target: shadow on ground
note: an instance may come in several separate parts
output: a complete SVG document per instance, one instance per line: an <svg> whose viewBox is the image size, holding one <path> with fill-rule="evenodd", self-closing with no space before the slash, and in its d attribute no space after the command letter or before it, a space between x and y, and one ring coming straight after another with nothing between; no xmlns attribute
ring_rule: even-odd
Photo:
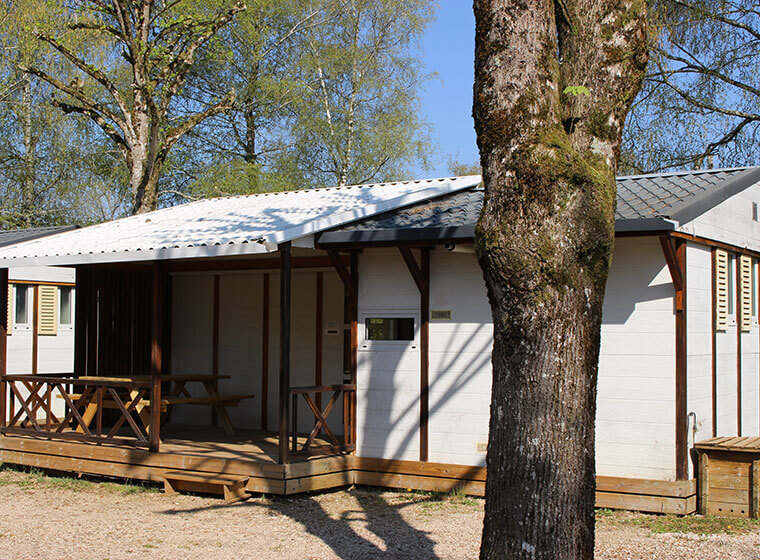
<svg viewBox="0 0 760 560"><path fill-rule="evenodd" d="M395 503L381 491L358 488L347 492L346 505L339 518L329 514L313 496L303 494L291 497L271 497L265 500L253 500L229 505L218 502L205 507L169 509L163 512L168 515L185 515L207 510L219 510L231 507L240 508L264 508L296 521L309 533L328 545L337 556L343 559L370 558L398 558L439 559L434 549L435 543L427 532L416 529L407 522L402 515L402 509L416 504L440 502L441 496L410 495L410 499ZM383 546L371 541L355 529L361 526L376 536Z"/></svg>

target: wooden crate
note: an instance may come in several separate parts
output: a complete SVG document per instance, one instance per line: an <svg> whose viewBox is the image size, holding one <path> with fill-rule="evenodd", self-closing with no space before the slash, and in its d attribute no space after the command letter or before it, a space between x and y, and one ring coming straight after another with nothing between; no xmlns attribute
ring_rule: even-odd
<svg viewBox="0 0 760 560"><path fill-rule="evenodd" d="M760 518L760 438L752 437L722 437L705 440L694 445L699 457L699 512L704 515L729 516L755 518Z"/></svg>

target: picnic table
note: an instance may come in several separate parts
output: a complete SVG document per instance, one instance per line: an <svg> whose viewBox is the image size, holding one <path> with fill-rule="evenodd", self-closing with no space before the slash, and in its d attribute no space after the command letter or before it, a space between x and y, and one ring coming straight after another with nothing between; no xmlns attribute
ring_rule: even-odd
<svg viewBox="0 0 760 560"><path fill-rule="evenodd" d="M170 383L170 392L161 398L160 402L161 408L160 413L162 422L168 415L173 406L184 404L189 405L204 405L211 406L216 412L227 435L235 436L235 429L226 408L228 406L236 406L241 400L254 398L254 395L220 395L215 387L219 380L232 378L228 375L198 374L171 374L161 376L161 381ZM86 376L78 377L82 381L106 381L144 383L151 380L151 375L137 375L133 376ZM146 433L150 433L151 402L149 398L142 398L133 406L146 429ZM98 402L90 401L82 415L85 425L89 426L97 414ZM192 396L187 388L188 383L201 383L206 391L206 396ZM127 409L140 396L140 391L136 388L129 390L128 400L123 404ZM104 407L115 408L119 405L106 399L102 403ZM81 425L77 431L83 431ZM74 398L80 395L69 395Z"/></svg>

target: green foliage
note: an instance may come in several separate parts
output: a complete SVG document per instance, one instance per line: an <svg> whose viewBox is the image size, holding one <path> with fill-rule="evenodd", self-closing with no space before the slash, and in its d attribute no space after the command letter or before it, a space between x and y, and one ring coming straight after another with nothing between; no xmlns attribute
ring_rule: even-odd
<svg viewBox="0 0 760 560"><path fill-rule="evenodd" d="M588 88L582 85L578 85L574 86L569 86L565 87L562 93L565 95L579 96L580 95L586 96L590 96L590 92Z"/></svg>
<svg viewBox="0 0 760 560"><path fill-rule="evenodd" d="M757 48L757 38L760 33L760 17L755 0L654 0L649 2L651 57L645 85L636 100L626 126L620 165L621 172L635 173L685 168L725 167L760 164L760 155L756 146L756 139L760 130L760 98L757 87L757 77L760 72L760 53Z"/></svg>

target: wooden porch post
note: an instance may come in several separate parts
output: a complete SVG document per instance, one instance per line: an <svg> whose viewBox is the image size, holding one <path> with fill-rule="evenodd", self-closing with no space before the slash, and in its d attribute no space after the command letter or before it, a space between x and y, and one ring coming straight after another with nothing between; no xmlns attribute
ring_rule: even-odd
<svg viewBox="0 0 760 560"><path fill-rule="evenodd" d="M153 267L152 290L152 317L151 340L151 380L152 384L151 397L150 437L149 446L151 452L158 452L160 443L161 391L162 358L165 311L164 313L166 282L166 273L167 269L165 263L154 263Z"/></svg>
<svg viewBox="0 0 760 560"><path fill-rule="evenodd" d="M357 388L358 348L358 290L359 286L358 257L358 252L354 251L350 255L351 278L350 301L350 372L351 384ZM358 401L356 389L350 399L350 408L349 415L351 427L351 438L350 443L356 447L357 427L357 403Z"/></svg>
<svg viewBox="0 0 760 560"><path fill-rule="evenodd" d="M7 333L8 325L7 321L8 317L8 269L3 267L0 271L0 428L4 428L6 425L7 388L5 380L5 376L7 372Z"/></svg>
<svg viewBox="0 0 760 560"><path fill-rule="evenodd" d="M290 409L289 404L290 374L291 296L291 242L285 242L278 246L281 258L280 265L280 340L279 403L279 464L288 464L290 459L288 442L289 428L288 424Z"/></svg>
<svg viewBox="0 0 760 560"><path fill-rule="evenodd" d="M416 284L420 293L420 416L419 453L420 461L428 461L429 452L428 439L429 397L429 312L430 290L430 248L421 248L421 261L418 265L409 247L400 247L399 249Z"/></svg>

